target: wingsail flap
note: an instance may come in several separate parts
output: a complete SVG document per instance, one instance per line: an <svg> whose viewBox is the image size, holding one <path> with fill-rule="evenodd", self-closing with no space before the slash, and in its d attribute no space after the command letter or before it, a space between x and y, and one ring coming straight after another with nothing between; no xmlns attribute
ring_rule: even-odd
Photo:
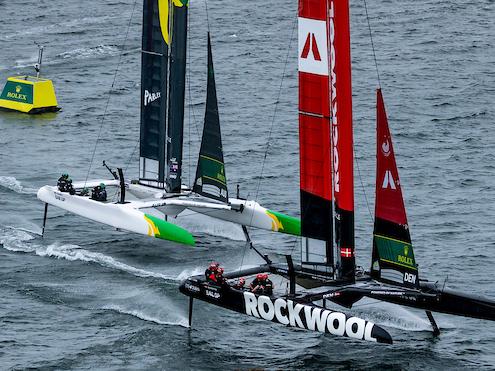
<svg viewBox="0 0 495 371"><path fill-rule="evenodd" d="M169 99L167 137L167 180L166 180L169 192L176 193L181 193L182 160L183 144L184 110L185 86L187 35L188 2L184 0L174 0L171 7L172 13L172 27L170 54Z"/></svg>
<svg viewBox="0 0 495 371"><path fill-rule="evenodd" d="M329 1L328 19L330 34L329 40L330 48L330 81L331 91L330 100L331 104L333 177L335 205L335 238L337 250L340 256L342 278L353 282L355 278L354 203L353 150L351 64L350 23L349 4L348 0Z"/></svg>
<svg viewBox="0 0 495 371"><path fill-rule="evenodd" d="M206 109L204 123L204 127L195 180L193 187L193 191L206 197L212 198L222 202L228 203L228 191L227 187L222 144L217 98L214 73L210 35L208 32L208 73L207 90Z"/></svg>
<svg viewBox="0 0 495 371"><path fill-rule="evenodd" d="M104 203L92 200L88 197L73 195L64 192L59 192L57 187L45 186L40 188L37 194L38 199L44 202L97 222L109 225L115 228L137 233L157 238L176 242L187 245L194 246L195 242L194 238L189 232L182 228L167 222L152 215L144 213L135 209L135 205L131 202L123 204L109 203Z"/></svg>
<svg viewBox="0 0 495 371"><path fill-rule="evenodd" d="M382 94L380 89L377 89L377 153L375 219L373 238L373 249L371 273L375 278L410 287L418 287L419 283L417 266L415 261L401 188L398 171L396 164L392 141Z"/></svg>

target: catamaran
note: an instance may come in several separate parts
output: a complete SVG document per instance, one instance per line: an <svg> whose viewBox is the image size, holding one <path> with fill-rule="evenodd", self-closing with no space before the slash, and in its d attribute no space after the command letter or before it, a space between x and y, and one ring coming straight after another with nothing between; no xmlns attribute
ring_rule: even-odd
<svg viewBox="0 0 495 371"><path fill-rule="evenodd" d="M301 263L295 265L288 254L286 264L273 263L268 256L259 253L266 263L258 267L237 270L224 275L225 283L219 285L201 276L190 277L181 283L180 291L190 297L189 322L191 326L193 302L195 298L250 316L298 328L376 342L391 343L393 339L385 329L371 322L334 309L335 304L349 308L364 297L425 310L435 335L440 333L431 311L495 321L495 301L469 294L453 291L440 284L420 278L410 235L395 156L381 89L377 90L376 122L377 126L375 216L372 243L372 258L369 271L356 268L354 235L353 148L349 0L299 0L299 12L298 16L300 181L301 219ZM288 291L272 295L258 294L228 283L237 278L267 272L285 279L288 284Z"/></svg>
<svg viewBox="0 0 495 371"><path fill-rule="evenodd" d="M194 237L186 230L167 221L168 216L174 217L187 210L207 215L222 220L269 230L298 235L300 231L300 220L265 208L255 201L229 197L224 162L210 38L208 33L208 72L206 109L203 134L196 175L193 187L182 185L182 166L186 57L188 0L145 0L143 7L141 90L140 157L139 180L126 181L122 169L111 171L113 179L99 179L76 182L71 186L70 192L63 192L56 186L46 185L39 189L37 195L45 204L43 232L45 228L48 204L53 205L97 222L109 225L115 228L194 246ZM117 191L118 199L107 201L90 196L89 190L98 187L112 188ZM134 196L133 200L126 199L126 191Z"/></svg>

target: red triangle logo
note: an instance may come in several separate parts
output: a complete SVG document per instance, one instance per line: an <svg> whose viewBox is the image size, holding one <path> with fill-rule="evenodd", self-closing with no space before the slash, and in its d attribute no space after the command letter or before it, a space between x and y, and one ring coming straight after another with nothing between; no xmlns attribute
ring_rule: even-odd
<svg viewBox="0 0 495 371"><path fill-rule="evenodd" d="M309 54L310 48L313 55L314 60L319 61L321 61L321 57L318 48L316 40L314 33L308 33L304 46L302 51L301 58L306 59L307 59Z"/></svg>

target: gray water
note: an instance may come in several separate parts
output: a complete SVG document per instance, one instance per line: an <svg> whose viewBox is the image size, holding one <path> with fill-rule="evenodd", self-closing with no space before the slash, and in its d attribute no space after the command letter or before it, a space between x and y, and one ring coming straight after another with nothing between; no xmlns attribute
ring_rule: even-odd
<svg viewBox="0 0 495 371"><path fill-rule="evenodd" d="M219 260L228 270L260 262L245 246L240 229L209 220L186 216L177 221L196 235L199 245L194 249L137 235L118 232L51 207L45 238L39 238L43 207L34 194L41 185L54 184L61 172L69 172L73 179L108 176L100 161L125 168L128 179L138 174L139 98L141 1L0 1L0 82L15 74L32 74L37 52L34 42L46 45L43 75L54 79L61 112L39 116L0 111L0 368L89 369L322 369L485 369L495 368L495 327L494 323L437 314L442 335L434 339L424 313L387 304L359 303L353 312L385 326L395 338L394 346L382 346L285 328L196 302L192 329L187 329L187 299L178 292L178 282L190 274L201 272L210 260ZM438 1L377 0L368 5L382 87L389 116L413 242L421 276L461 290L495 297L493 270L495 263L495 128L495 28L494 0ZM256 198L268 208L298 215L297 59L295 38L296 1L260 2L234 0L208 3L227 172L231 193L239 183L242 195ZM375 161L374 116L376 77L363 1L351 1L354 108L357 264L370 266ZM190 2L188 81L185 136L184 181L189 184L196 163L205 99L207 25L204 0ZM297 246L294 238L253 230L255 244L277 261ZM269 137L270 143L264 169L262 165Z"/></svg>

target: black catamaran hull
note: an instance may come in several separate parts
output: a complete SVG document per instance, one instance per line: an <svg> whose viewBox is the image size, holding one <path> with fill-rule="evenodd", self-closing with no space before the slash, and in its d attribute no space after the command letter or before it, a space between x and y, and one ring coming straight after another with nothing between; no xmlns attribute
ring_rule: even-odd
<svg viewBox="0 0 495 371"><path fill-rule="evenodd" d="M381 283L367 282L362 280L355 285L344 286L336 290L329 291L325 293L306 297L307 300L327 299L344 306L349 307L364 297L375 299L392 303L430 311L475 318L489 320L495 320L495 301L490 300L479 296L471 295L447 289L438 289L433 283L427 282L420 282L420 289L410 289Z"/></svg>
<svg viewBox="0 0 495 371"><path fill-rule="evenodd" d="M341 312L334 311L309 303L302 303L298 299L285 296L273 297L255 294L248 291L237 289L227 285L220 286L208 283L198 276L187 279L180 286L180 291L189 297L199 299L218 306L244 314L293 327L368 341L392 344L392 339L389 333L378 325L360 318L347 315Z"/></svg>

